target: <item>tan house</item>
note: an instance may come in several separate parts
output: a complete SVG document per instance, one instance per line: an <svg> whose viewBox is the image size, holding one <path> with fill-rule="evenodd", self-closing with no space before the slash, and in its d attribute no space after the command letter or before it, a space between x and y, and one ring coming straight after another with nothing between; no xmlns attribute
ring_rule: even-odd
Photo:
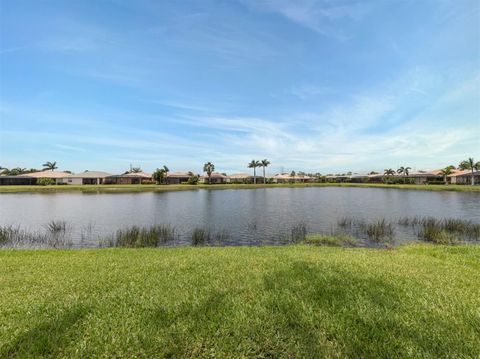
<svg viewBox="0 0 480 359"><path fill-rule="evenodd" d="M273 182L276 183L303 183L310 182L312 181L312 177L305 175L299 175L291 176L290 174L284 173L282 174L278 174L274 176L273 177Z"/></svg>
<svg viewBox="0 0 480 359"><path fill-rule="evenodd" d="M246 173L236 173L238 174L234 174L227 176L227 183L242 183L246 184L253 183L255 178L256 179L256 183L263 183L263 176L258 175L254 176L250 174Z"/></svg>
<svg viewBox="0 0 480 359"><path fill-rule="evenodd" d="M77 174L72 174L64 177L62 183L65 183L69 185L95 185L104 184L107 177L112 176L110 173L99 171L87 171Z"/></svg>
<svg viewBox="0 0 480 359"><path fill-rule="evenodd" d="M191 176L195 176L194 172L173 172L167 174L167 183L170 184L179 184L188 182L188 181ZM200 177L201 176L197 175L196 176Z"/></svg>
<svg viewBox="0 0 480 359"><path fill-rule="evenodd" d="M23 174L22 176L38 179L41 178L47 178L51 179L55 181L55 184L60 184L64 183L63 179L71 175L69 172L51 171L46 170L48 171L42 171Z"/></svg>
<svg viewBox="0 0 480 359"><path fill-rule="evenodd" d="M153 183L152 175L148 173L142 172L128 172L120 175L110 175L104 179L104 184L126 184L131 185L138 184Z"/></svg>
<svg viewBox="0 0 480 359"><path fill-rule="evenodd" d="M213 184L218 184L227 183L228 176L225 175L217 172L213 172L211 175L210 183ZM199 182L202 183L209 183L209 179L207 175L202 175L201 177L200 175Z"/></svg>
<svg viewBox="0 0 480 359"><path fill-rule="evenodd" d="M470 170L456 170L450 175L446 177L449 179L450 184L465 184L470 185L471 183L472 171ZM478 170L474 170L474 184L478 185L479 183L480 185L480 171Z"/></svg>

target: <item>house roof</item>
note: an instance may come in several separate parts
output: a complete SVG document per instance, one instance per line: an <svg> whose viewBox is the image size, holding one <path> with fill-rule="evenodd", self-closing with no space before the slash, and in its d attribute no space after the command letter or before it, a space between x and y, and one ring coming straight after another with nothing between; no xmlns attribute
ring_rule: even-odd
<svg viewBox="0 0 480 359"><path fill-rule="evenodd" d="M129 173L126 173L119 176L126 177L134 177L151 178L152 176L152 175L148 173L144 172L133 172Z"/></svg>
<svg viewBox="0 0 480 359"><path fill-rule="evenodd" d="M175 178L186 177L190 177L190 173L188 172L172 172L167 174L167 178ZM192 171L191 173L193 173Z"/></svg>
<svg viewBox="0 0 480 359"><path fill-rule="evenodd" d="M284 174L278 174L272 177L275 179L284 179L288 180L303 179L309 179L312 177L305 175L300 175L290 176L290 174L282 173Z"/></svg>
<svg viewBox="0 0 480 359"><path fill-rule="evenodd" d="M62 178L69 177L71 174L67 172L51 171L38 171L40 172L35 172L23 174L22 176L38 178Z"/></svg>
<svg viewBox="0 0 480 359"><path fill-rule="evenodd" d="M225 179L228 177L222 174L217 172L214 172L211 174L211 178L221 178ZM208 176L206 175L202 175L201 178L208 178Z"/></svg>
<svg viewBox="0 0 480 359"><path fill-rule="evenodd" d="M237 173L227 176L231 179L244 179L249 178L254 176L247 173ZM258 175L257 177L259 177Z"/></svg>
<svg viewBox="0 0 480 359"><path fill-rule="evenodd" d="M86 171L84 172L67 176L65 177L72 178L103 178L108 177L113 175L111 174L106 172L98 171Z"/></svg>
<svg viewBox="0 0 480 359"><path fill-rule="evenodd" d="M455 170L452 174L447 177L450 177L467 176L471 176L471 170ZM480 170L474 170L474 175L476 175L480 174Z"/></svg>

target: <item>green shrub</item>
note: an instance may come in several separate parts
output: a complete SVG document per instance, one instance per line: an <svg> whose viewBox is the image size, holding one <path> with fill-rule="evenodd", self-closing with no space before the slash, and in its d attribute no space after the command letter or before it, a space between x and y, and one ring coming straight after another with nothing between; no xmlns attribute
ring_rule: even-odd
<svg viewBox="0 0 480 359"><path fill-rule="evenodd" d="M37 185L45 186L50 185L54 185L56 181L51 178L38 178L37 181Z"/></svg>
<svg viewBox="0 0 480 359"><path fill-rule="evenodd" d="M195 175L189 177L187 183L190 185L197 185L199 181L199 177Z"/></svg>

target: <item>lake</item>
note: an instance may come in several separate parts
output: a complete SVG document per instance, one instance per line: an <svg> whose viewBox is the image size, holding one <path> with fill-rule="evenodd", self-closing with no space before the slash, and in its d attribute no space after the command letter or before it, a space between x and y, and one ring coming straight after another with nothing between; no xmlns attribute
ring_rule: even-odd
<svg viewBox="0 0 480 359"><path fill-rule="evenodd" d="M480 223L480 192L424 191L370 188L311 187L307 188L264 188L244 190L206 190L132 193L28 193L0 194L0 225L13 225L36 232L44 231L48 223L53 220L66 221L74 247L94 247L99 245L99 238L113 234L119 229L132 226L171 225L179 237L168 245L184 245L190 243L193 231L197 228L203 228L215 234L219 245L264 245L288 243L293 228L301 223L309 233L333 233L338 230L338 221L343 218L350 217L369 222L382 219L395 222L404 217L414 217L455 218ZM404 239L414 239L412 229L398 227L395 236Z"/></svg>

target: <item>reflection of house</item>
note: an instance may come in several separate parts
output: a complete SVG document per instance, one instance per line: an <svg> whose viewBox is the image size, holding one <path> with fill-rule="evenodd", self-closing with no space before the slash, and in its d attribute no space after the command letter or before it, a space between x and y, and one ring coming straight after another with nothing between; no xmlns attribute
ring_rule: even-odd
<svg viewBox="0 0 480 359"><path fill-rule="evenodd" d="M470 185L471 183L471 178L472 174L471 170L457 170L452 174L448 176L448 178L451 184L466 184ZM474 183L478 185L479 183L480 185L480 171L478 170L474 171Z"/></svg>
<svg viewBox="0 0 480 359"><path fill-rule="evenodd" d="M152 175L144 172L129 172L119 175L111 175L105 178L104 184L124 184L129 185L147 183L152 183Z"/></svg>
<svg viewBox="0 0 480 359"><path fill-rule="evenodd" d="M215 184L227 183L227 176L220 173L215 172L211 174L210 183ZM204 183L209 183L209 179L207 175L204 175L199 178L199 182Z"/></svg>
<svg viewBox="0 0 480 359"><path fill-rule="evenodd" d="M193 175L195 175L191 172L173 172L167 174L167 183L170 184L179 184L188 182L188 179Z"/></svg>
<svg viewBox="0 0 480 359"><path fill-rule="evenodd" d="M77 174L68 175L63 178L63 183L71 185L95 185L104 184L107 177L111 176L111 174L105 172L97 171L85 171L85 172Z"/></svg>

